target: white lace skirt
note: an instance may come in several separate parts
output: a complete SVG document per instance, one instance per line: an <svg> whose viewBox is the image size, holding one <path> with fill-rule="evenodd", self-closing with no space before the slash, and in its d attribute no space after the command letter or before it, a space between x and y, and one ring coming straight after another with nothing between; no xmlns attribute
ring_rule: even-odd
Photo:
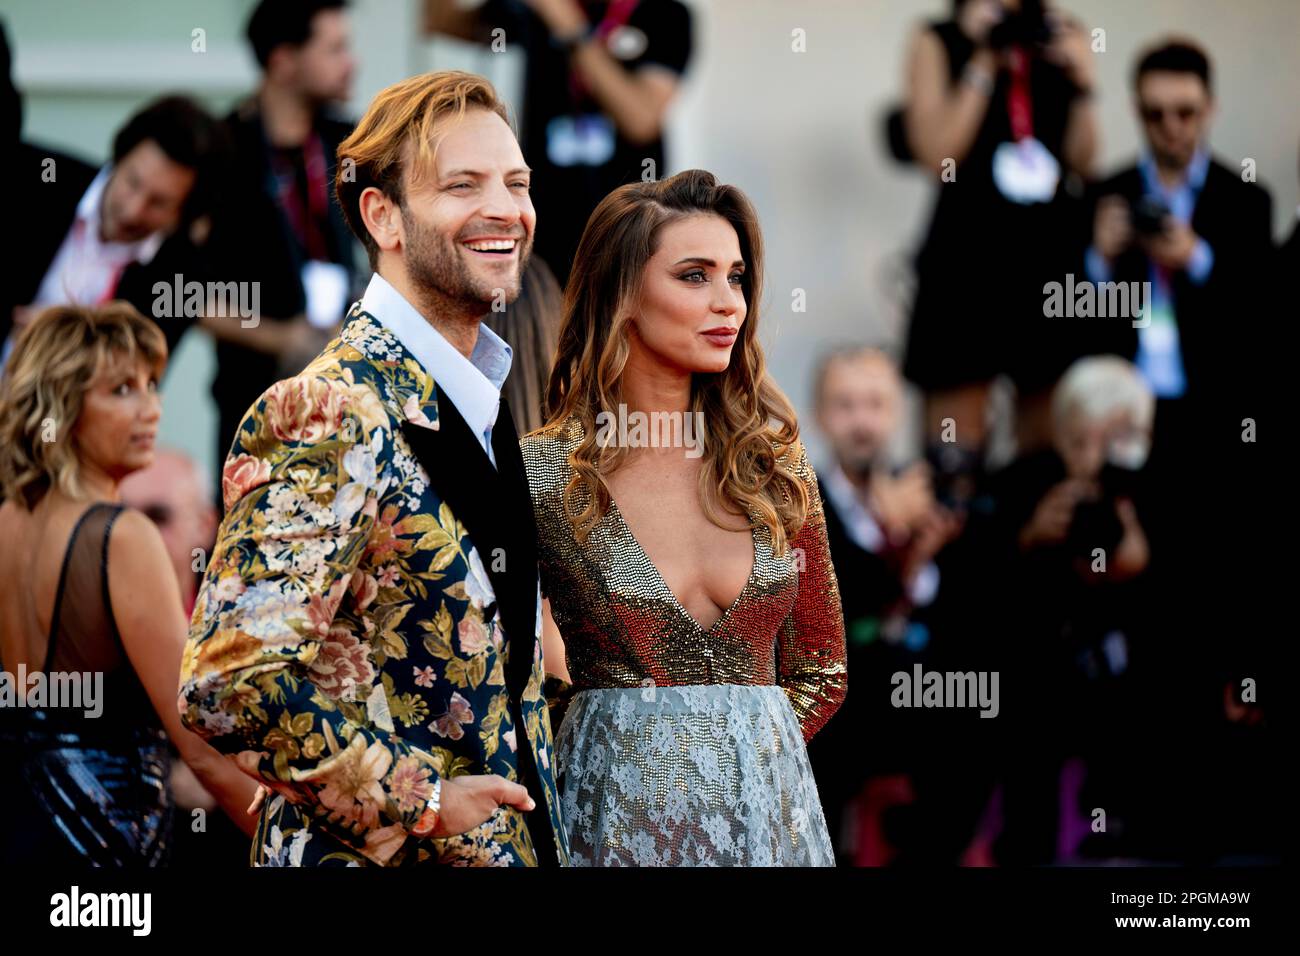
<svg viewBox="0 0 1300 956"><path fill-rule="evenodd" d="M798 721L783 690L775 686L708 685L583 690L574 695L557 735L556 762L573 863L580 866L833 866L834 854Z"/></svg>

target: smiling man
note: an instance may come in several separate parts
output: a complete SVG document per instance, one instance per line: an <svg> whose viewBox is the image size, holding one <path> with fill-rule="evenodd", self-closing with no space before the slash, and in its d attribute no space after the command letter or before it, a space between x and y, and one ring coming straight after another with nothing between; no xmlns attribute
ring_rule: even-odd
<svg viewBox="0 0 1300 956"><path fill-rule="evenodd" d="M95 305L122 298L159 323L172 354L191 321L182 316L159 316L154 309L156 281L171 281L177 272L196 279L203 275L202 241L223 155L221 132L215 120L189 98L167 95L138 110L115 134L110 161L98 169L77 159L35 146L22 146L15 154L15 169L22 169L6 211L13 221L26 224L23 241L14 243L0 290L0 361L8 351L10 330L23 328L45 307L64 304Z"/></svg>
<svg viewBox="0 0 1300 956"><path fill-rule="evenodd" d="M269 787L252 858L260 865L422 864L551 865L569 862L553 774L552 737L542 689L541 623L534 520L515 427L499 391L512 363L510 348L480 322L494 304L516 298L535 227L527 167L494 89L479 76L447 71L410 78L381 92L339 152L338 198L376 273L336 339L300 375L271 387L242 421L222 476L226 516L196 605L179 701L186 723Z"/></svg>

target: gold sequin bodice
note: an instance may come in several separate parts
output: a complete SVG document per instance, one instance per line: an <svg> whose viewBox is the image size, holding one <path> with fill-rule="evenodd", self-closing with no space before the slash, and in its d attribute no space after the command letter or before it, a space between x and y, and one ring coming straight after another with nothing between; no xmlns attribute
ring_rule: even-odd
<svg viewBox="0 0 1300 956"><path fill-rule="evenodd" d="M572 472L568 457L582 440L581 424L572 419L568 424L529 435L521 443L537 524L542 585L565 645L567 667L575 690L616 687L700 685L780 685L786 692L808 740L842 702L846 687L844 626L815 477L801 448L795 472L809 487L808 518L785 555L774 555L770 530L759 522L752 533L755 554L752 573L736 600L710 628L702 628L675 597L612 503L584 542L578 543L561 499Z"/></svg>

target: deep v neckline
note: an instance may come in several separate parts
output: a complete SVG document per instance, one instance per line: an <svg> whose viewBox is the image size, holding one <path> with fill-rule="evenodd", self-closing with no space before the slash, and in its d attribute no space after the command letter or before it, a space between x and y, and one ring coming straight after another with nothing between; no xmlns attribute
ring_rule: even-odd
<svg viewBox="0 0 1300 956"><path fill-rule="evenodd" d="M652 571L659 585L668 596L674 608L700 632L706 635L711 633L730 617L734 610L749 591L759 567L759 544L756 526L751 525L750 532L752 556L751 568L744 584L734 600L711 625L706 628L687 610L670 586L655 562L651 559L625 518L621 510L611 494L609 498L610 502L610 511L627 534L641 558Z"/></svg>

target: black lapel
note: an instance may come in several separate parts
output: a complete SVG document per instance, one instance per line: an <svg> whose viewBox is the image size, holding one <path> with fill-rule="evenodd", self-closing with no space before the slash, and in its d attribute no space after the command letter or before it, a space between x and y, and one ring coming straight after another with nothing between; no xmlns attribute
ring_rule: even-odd
<svg viewBox="0 0 1300 956"><path fill-rule="evenodd" d="M495 469L454 404L438 390L438 430L403 422L402 429L415 455L427 472L434 490L467 529L495 591L509 649L505 678L516 735L519 782L528 789L537 806L524 816L541 866L558 866L558 853L545 797L541 791L527 731L522 722L521 698L532 668L535 641L537 585L536 532L528 484L513 420L504 396L492 433Z"/></svg>
<svg viewBox="0 0 1300 956"><path fill-rule="evenodd" d="M513 631L506 631L512 638L512 649L507 670L507 682L514 692L521 695L532 672L537 616L537 535L530 491L517 433L508 401L503 396L497 420L492 432L492 441L499 482L499 513L504 522L502 537L508 558L510 596L509 608L514 614Z"/></svg>
<svg viewBox="0 0 1300 956"><path fill-rule="evenodd" d="M404 421L403 432L430 479L433 488L467 530L495 592L510 649L506 671L507 686L514 701L519 700L531 671L536 627L536 542L532 508L517 437L505 398L493 430L493 448L500 471L492 465L472 431L450 399L439 388L437 398L439 428L433 430Z"/></svg>

